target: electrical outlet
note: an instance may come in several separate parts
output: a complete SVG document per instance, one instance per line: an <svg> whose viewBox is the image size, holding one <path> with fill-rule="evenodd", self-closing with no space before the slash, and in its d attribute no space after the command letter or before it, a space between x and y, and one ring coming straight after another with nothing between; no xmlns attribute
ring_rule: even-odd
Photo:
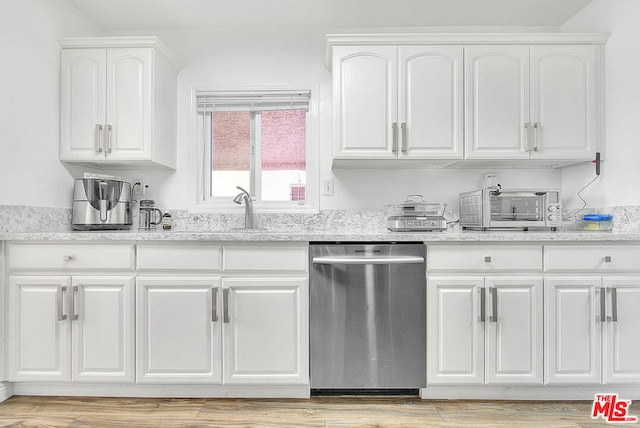
<svg viewBox="0 0 640 428"><path fill-rule="evenodd" d="M334 194L334 180L332 179L326 179L322 181L322 195L325 196L333 196Z"/></svg>
<svg viewBox="0 0 640 428"><path fill-rule="evenodd" d="M149 188L149 186L147 182L143 179L139 178L140 179L133 179L132 182L132 186L133 196L136 197L145 197Z"/></svg>

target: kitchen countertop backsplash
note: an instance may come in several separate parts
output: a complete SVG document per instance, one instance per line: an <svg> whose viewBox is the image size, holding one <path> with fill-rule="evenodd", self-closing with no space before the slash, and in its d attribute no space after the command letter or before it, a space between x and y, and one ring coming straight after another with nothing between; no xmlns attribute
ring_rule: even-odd
<svg viewBox="0 0 640 428"><path fill-rule="evenodd" d="M257 226L275 232L303 233L307 232L328 231L340 233L352 233L373 234L386 232L386 220L388 213L384 210L326 210L316 214L256 214ZM21 206L0 205L0 232L11 233L66 232L71 231L71 209ZM185 210L169 210L172 216L172 230L183 232L205 232L230 231L243 226L244 215L240 213L236 214L214 214L190 213ZM573 230L577 221L583 213L605 213L613 215L613 232L640 232L640 205L578 210L563 210L564 230ZM137 231L138 219L137 205L134 210L132 231ZM447 211L446 216L448 221L457 220L457 211ZM459 225L455 224L452 229L459 230Z"/></svg>

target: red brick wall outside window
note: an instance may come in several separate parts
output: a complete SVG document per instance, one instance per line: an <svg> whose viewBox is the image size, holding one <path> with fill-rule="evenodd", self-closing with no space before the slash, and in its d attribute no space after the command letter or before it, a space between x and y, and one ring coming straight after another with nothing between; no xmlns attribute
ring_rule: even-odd
<svg viewBox="0 0 640 428"><path fill-rule="evenodd" d="M262 148L261 157L261 168L263 176L270 171L306 171L306 112L302 110L282 110L280 111L262 111L261 116L261 144ZM251 162L250 155L250 112L212 112L212 171L249 171ZM283 185L282 192L286 191L290 196L290 200L304 200L304 180L299 181L277 183L278 187ZM291 178L283 178L275 180L291 180ZM267 181L273 185L273 178Z"/></svg>

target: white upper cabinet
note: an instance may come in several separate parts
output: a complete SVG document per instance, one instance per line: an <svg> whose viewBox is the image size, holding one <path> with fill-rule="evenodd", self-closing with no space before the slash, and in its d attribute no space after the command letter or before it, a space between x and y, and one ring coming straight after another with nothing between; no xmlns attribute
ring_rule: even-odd
<svg viewBox="0 0 640 428"><path fill-rule="evenodd" d="M480 45L465 47L466 81L466 157L470 159L550 159L571 161L592 160L599 148L601 115L599 109L599 47L595 45L555 45L525 46Z"/></svg>
<svg viewBox="0 0 640 428"><path fill-rule="evenodd" d="M526 135L524 126L529 120L529 46L468 46L465 50L466 78L466 158L510 158L515 159L530 158L526 147Z"/></svg>
<svg viewBox="0 0 640 428"><path fill-rule="evenodd" d="M393 159L397 157L394 143L397 120L397 48L389 46L363 47L338 47L334 50L333 99L334 158L377 159Z"/></svg>
<svg viewBox="0 0 640 428"><path fill-rule="evenodd" d="M597 76L599 72L599 47L592 45L572 46L565 45L531 46L531 121L534 125L534 147L531 153L533 158L576 159L593 159L601 138L601 126L602 118L599 112L599 102L600 80Z"/></svg>
<svg viewBox="0 0 640 428"><path fill-rule="evenodd" d="M81 50L63 50L61 54L61 99L60 156L61 160L72 159L80 159L99 162L105 158L105 154L101 147L102 134L99 129L106 123L106 51L102 49L83 49Z"/></svg>
<svg viewBox="0 0 640 428"><path fill-rule="evenodd" d="M106 115L106 156L112 160L118 160L151 159L151 123L152 83L151 66L153 62L153 53L152 49L138 48L130 49L121 48L107 50L107 91L106 100L107 104Z"/></svg>
<svg viewBox="0 0 640 428"><path fill-rule="evenodd" d="M462 46L338 46L333 49L333 109L334 159L462 159L462 113Z"/></svg>
<svg viewBox="0 0 640 428"><path fill-rule="evenodd" d="M156 38L98 38L94 39L68 39L62 41L61 66L61 97L60 160L74 163L87 163L97 166L158 168L175 168L176 158L176 77L179 67L171 55Z"/></svg>
<svg viewBox="0 0 640 428"><path fill-rule="evenodd" d="M463 48L459 46L404 46L399 49L400 83L399 113L400 145L399 158L444 159L461 159L463 155L463 65Z"/></svg>
<svg viewBox="0 0 640 428"><path fill-rule="evenodd" d="M488 167L558 167L592 160L597 152L604 152L603 65L603 46L609 36L597 34L523 34L375 34L327 35L327 66L332 72L333 96L333 165L351 167L387 166Z"/></svg>

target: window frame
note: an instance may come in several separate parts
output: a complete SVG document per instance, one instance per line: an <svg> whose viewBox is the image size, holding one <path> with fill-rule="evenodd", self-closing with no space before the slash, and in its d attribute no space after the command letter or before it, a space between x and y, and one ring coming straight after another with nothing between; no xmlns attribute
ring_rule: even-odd
<svg viewBox="0 0 640 428"><path fill-rule="evenodd" d="M244 207L232 202L232 198L212 197L205 196L210 189L211 174L206 167L211 165L211 144L205 144L204 132L211 136L211 121L202 123L206 114L200 114L197 110L197 101L198 93L205 92L226 92L243 91L262 92L285 91L310 91L309 106L306 119L306 164L305 173L306 177L305 200L303 205L296 201L254 201L254 212L261 213L319 213L319 154L318 131L318 86L314 84L306 85L259 86L200 86L191 88L190 104L189 161L189 211L207 213L233 213L244 212ZM252 161L256 162L260 161L261 154L256 150L255 156L252 156ZM261 190L256 187L260 180L256 180L252 184L258 194ZM252 133L254 128L252 123ZM254 118L252 113L252 122Z"/></svg>

